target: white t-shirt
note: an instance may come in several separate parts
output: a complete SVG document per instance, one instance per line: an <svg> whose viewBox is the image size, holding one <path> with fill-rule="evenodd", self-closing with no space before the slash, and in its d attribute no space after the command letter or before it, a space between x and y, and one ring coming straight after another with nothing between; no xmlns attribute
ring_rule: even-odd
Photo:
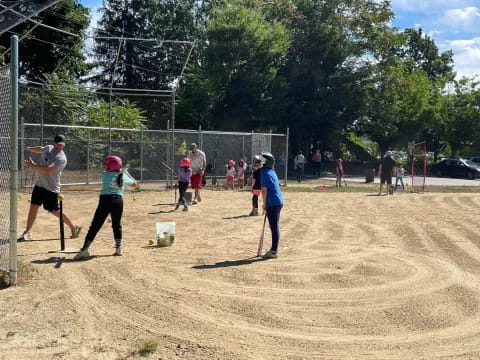
<svg viewBox="0 0 480 360"><path fill-rule="evenodd" d="M229 170L227 166L226 168L226 176L230 176L235 177L236 173L236 171L234 167L232 165L232 168L231 166Z"/></svg>
<svg viewBox="0 0 480 360"><path fill-rule="evenodd" d="M198 149L194 152L190 152L188 156L191 162L190 166L192 170L192 173L195 174L201 173L202 169L204 169L206 164L206 156L204 152Z"/></svg>
<svg viewBox="0 0 480 360"><path fill-rule="evenodd" d="M302 154L298 154L300 155L295 156L294 161L294 165L296 166L305 164L306 161L304 155Z"/></svg>
<svg viewBox="0 0 480 360"><path fill-rule="evenodd" d="M51 167L55 167L57 171L52 173L38 173L38 179L36 185L54 193L60 193L60 179L62 172L65 167L67 163L67 159L65 154L63 151L59 152L54 151L54 145L46 145L42 151L40 165L45 166Z"/></svg>

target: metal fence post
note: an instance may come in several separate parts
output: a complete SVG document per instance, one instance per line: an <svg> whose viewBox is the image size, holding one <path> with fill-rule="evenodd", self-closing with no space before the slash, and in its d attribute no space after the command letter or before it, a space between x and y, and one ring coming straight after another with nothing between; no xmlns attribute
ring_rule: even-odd
<svg viewBox="0 0 480 360"><path fill-rule="evenodd" d="M11 114L10 137L10 210L9 253L9 281L10 285L15 285L17 280L17 224L18 168L18 97L19 93L18 84L19 70L18 59L19 61L18 45L19 41L17 36L12 36L11 39L11 88Z"/></svg>
<svg viewBox="0 0 480 360"><path fill-rule="evenodd" d="M88 186L89 182L90 162L90 129L87 129L87 170L87 178L86 183Z"/></svg>
<svg viewBox="0 0 480 360"><path fill-rule="evenodd" d="M144 154L144 137L143 126L142 124L140 131L140 171L140 181L143 181L143 164L144 164L143 160Z"/></svg>
<svg viewBox="0 0 480 360"><path fill-rule="evenodd" d="M41 137L40 135L41 141L40 143L42 147L44 143L44 116L45 110L44 112L45 102L45 91L42 85L41 96L41 117L40 115L41 121Z"/></svg>
<svg viewBox="0 0 480 360"><path fill-rule="evenodd" d="M289 153L289 128L287 128L286 139L285 150L286 148L285 155L285 174L284 185L287 186L288 173Z"/></svg>

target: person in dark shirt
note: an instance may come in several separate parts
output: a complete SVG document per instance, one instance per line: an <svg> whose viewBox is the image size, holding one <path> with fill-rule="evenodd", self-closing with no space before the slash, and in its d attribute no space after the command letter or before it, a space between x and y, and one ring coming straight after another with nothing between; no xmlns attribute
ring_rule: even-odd
<svg viewBox="0 0 480 360"><path fill-rule="evenodd" d="M392 151L387 151L381 161L379 167L380 182L380 186L379 195L381 195L382 191L383 184L387 183L386 184L386 194L388 195L390 192L390 188L392 184L392 173L393 169L396 165L395 161L392 157Z"/></svg>
<svg viewBox="0 0 480 360"><path fill-rule="evenodd" d="M251 190L252 194L252 210L249 215L250 216L257 216L259 215L258 206L258 198L261 194L261 160L259 155L255 155L255 160L254 165L255 169L253 173L253 177Z"/></svg>

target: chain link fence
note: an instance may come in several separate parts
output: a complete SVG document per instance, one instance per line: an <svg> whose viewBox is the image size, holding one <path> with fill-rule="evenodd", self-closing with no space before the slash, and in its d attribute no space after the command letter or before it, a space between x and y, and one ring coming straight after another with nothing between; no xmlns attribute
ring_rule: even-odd
<svg viewBox="0 0 480 360"><path fill-rule="evenodd" d="M10 207L10 175L9 171L10 163L10 130L11 102L10 93L11 89L10 74L9 68L0 68L0 271L4 272L8 272L9 268L9 249Z"/></svg>
<svg viewBox="0 0 480 360"><path fill-rule="evenodd" d="M207 163L207 178L212 182L223 181L225 174L225 165L229 159L237 162L243 158L250 164L254 155L262 151L272 152L278 159L276 170L280 180L286 180L285 160L288 156L287 151L287 136L283 134L262 133L222 132L195 130L148 130L108 128L27 123L21 125L20 144L22 150L20 156L21 160L39 155L25 152L26 146L42 146L53 141L54 134L63 134L67 137L66 152L68 163L62 175L62 185L71 185L95 184L99 182L103 160L108 154L111 146L111 153L121 157L130 167L129 172L137 179L144 182L169 181L177 180L169 169L177 170L179 162L189 151L191 143L195 143L206 153ZM20 175L20 180L23 187L33 186L38 175L30 169L23 168Z"/></svg>

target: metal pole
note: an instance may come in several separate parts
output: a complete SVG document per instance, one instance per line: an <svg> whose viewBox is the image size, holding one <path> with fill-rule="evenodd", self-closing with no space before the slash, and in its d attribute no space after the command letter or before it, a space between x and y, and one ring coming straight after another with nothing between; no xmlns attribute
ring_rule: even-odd
<svg viewBox="0 0 480 360"><path fill-rule="evenodd" d="M9 250L9 281L10 285L15 285L17 280L17 224L18 168L18 99L19 91L18 87L19 67L19 52L18 45L19 41L17 36L12 36L11 39L11 81L11 113L10 136L10 223L9 239L10 243Z"/></svg>
<svg viewBox="0 0 480 360"><path fill-rule="evenodd" d="M143 126L141 126L141 130L140 135L141 135L140 144L140 181L143 181L143 163L144 149L144 145Z"/></svg>
<svg viewBox="0 0 480 360"><path fill-rule="evenodd" d="M202 132L201 134L202 129L201 125L199 125L198 134L198 144L200 149L203 149L203 143Z"/></svg>
<svg viewBox="0 0 480 360"><path fill-rule="evenodd" d="M284 177L285 175L284 182L284 186L287 186L288 172L288 168L289 150L289 128L287 128L286 138L286 142L285 159L285 172Z"/></svg>
<svg viewBox="0 0 480 360"><path fill-rule="evenodd" d="M110 89L109 102L109 155L111 155L112 134L112 94Z"/></svg>
<svg viewBox="0 0 480 360"><path fill-rule="evenodd" d="M175 102L176 92L176 88L173 88L172 95L172 157L171 161L170 166L173 170L175 167L175 118ZM173 175L171 175L172 179L172 187L173 185Z"/></svg>
<svg viewBox="0 0 480 360"><path fill-rule="evenodd" d="M88 186L89 182L90 162L90 129L87 129L87 168L86 166L87 176L86 183Z"/></svg>
<svg viewBox="0 0 480 360"><path fill-rule="evenodd" d="M43 146L44 142L44 113L45 95L45 91L42 86L41 97L41 135L41 139L40 146Z"/></svg>
<svg viewBox="0 0 480 360"><path fill-rule="evenodd" d="M245 142L245 138L242 134L242 153L241 158L244 158Z"/></svg>
<svg viewBox="0 0 480 360"><path fill-rule="evenodd" d="M166 149L167 155L166 153L167 159L167 164L171 163L170 162L170 145L169 143L171 139L170 138L170 120L167 120L167 144ZM167 184L167 189L169 185L169 183L170 175L168 171L167 172L166 176Z"/></svg>
<svg viewBox="0 0 480 360"><path fill-rule="evenodd" d="M23 180L23 183L22 187L26 187L26 171L24 167L23 168L24 156L25 143L24 138L25 135L24 130L24 118L23 115L20 119L21 123L20 124L20 164L22 164L21 169L21 180Z"/></svg>

